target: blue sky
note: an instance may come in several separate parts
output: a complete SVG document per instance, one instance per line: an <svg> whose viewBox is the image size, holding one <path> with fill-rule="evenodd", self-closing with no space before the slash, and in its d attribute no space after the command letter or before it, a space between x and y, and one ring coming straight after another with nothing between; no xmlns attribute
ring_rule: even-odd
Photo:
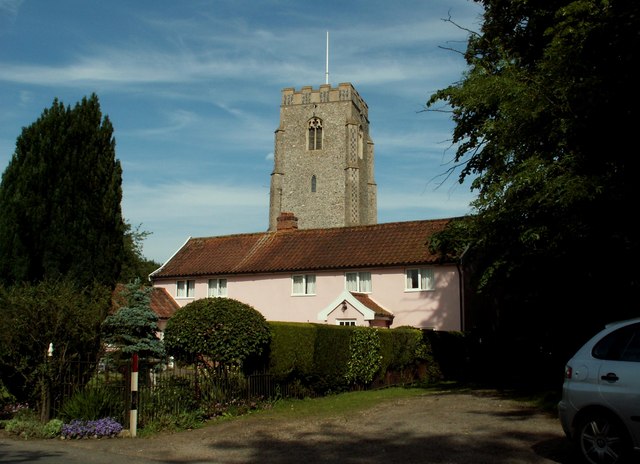
<svg viewBox="0 0 640 464"><path fill-rule="evenodd" d="M466 67L462 55L446 49L465 51L467 32L442 19L449 17L466 29L479 30L482 8L468 0L370 0L307 2L288 0L195 0L191 1L135 0L0 0L0 172L8 165L23 127L33 123L56 98L71 106L95 91L103 112L113 122L117 157L123 165L123 214L128 223L152 234L144 242L144 256L164 263L188 238L265 231L268 226L269 185L273 162L274 132L278 126L281 90L288 87L317 86L325 82L326 35L329 31L329 83L351 82L369 106L370 134L375 144L375 179L378 186L378 222L442 218L469 213L473 192L455 176L444 178L455 152L450 143L453 125L447 112L421 112L431 93L459 80Z"/></svg>

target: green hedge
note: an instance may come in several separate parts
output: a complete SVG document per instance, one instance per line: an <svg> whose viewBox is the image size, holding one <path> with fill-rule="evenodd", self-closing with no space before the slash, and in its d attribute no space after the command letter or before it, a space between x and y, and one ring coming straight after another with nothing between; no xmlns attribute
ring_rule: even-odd
<svg viewBox="0 0 640 464"><path fill-rule="evenodd" d="M463 369L460 364L464 351L464 336L456 334L452 335L447 332L425 331L409 327L390 329L339 326L311 323L269 322L271 333L271 341L269 349L269 372L280 381L296 382L305 390L320 395L389 383L426 382L440 380Z"/></svg>
<svg viewBox="0 0 640 464"><path fill-rule="evenodd" d="M271 333L271 340L269 352L269 372L279 379L288 380L295 376L305 377L313 373L313 368L316 334L316 324L304 323L274 322L269 322Z"/></svg>

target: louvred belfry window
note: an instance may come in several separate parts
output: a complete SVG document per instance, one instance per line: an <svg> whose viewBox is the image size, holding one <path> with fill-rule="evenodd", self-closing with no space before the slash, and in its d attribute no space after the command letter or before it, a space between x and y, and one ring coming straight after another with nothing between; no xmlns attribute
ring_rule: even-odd
<svg viewBox="0 0 640 464"><path fill-rule="evenodd" d="M313 117L309 122L308 129L308 150L322 150L322 121L318 118Z"/></svg>

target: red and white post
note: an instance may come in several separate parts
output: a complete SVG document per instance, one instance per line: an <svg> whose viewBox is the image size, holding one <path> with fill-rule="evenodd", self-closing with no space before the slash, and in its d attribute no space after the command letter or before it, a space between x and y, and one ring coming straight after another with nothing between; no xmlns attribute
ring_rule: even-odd
<svg viewBox="0 0 640 464"><path fill-rule="evenodd" d="M130 419L130 431L131 437L136 437L137 432L138 406L138 354L134 353L132 356L131 383L131 396Z"/></svg>

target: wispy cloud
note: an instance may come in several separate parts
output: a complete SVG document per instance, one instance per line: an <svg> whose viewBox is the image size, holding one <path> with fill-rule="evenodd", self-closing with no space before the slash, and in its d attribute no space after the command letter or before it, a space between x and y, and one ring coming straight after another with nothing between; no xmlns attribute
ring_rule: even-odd
<svg viewBox="0 0 640 464"><path fill-rule="evenodd" d="M206 21L190 18L181 20L149 20L155 27L158 40L147 39L112 45L88 41L84 47L64 59L65 63L51 65L4 62L0 70L0 80L38 85L76 86L80 84L126 85L164 83L184 84L200 81L257 78L308 82L316 76L324 63L324 30L320 27L288 27L276 32L250 26L244 21L233 21L211 18ZM439 17L400 24L389 24L373 27L369 24L349 24L332 33L331 66L336 77L345 76L348 81L375 85L449 74L448 66L461 67L461 61L447 60L438 46L460 37L460 31L452 24L443 22ZM21 1L2 0L7 10L17 11ZM315 42L317 62L309 61L309 44ZM413 55L407 60L403 55L407 49L422 49L422 53Z"/></svg>
<svg viewBox="0 0 640 464"><path fill-rule="evenodd" d="M175 110L177 111L168 112L164 115L164 119L167 121L167 125L143 129L137 129L124 134L125 135L131 135L144 138L148 137L165 136L169 134L178 132L194 124L198 118L193 112L185 110Z"/></svg>
<svg viewBox="0 0 640 464"><path fill-rule="evenodd" d="M466 210L470 192L453 177L436 190L440 175L448 169L454 153L449 145L452 123L444 113L419 113L430 94L458 79L465 65L460 54L442 47L464 50L467 32L442 19L448 17L464 27L474 29L481 6L466 0L417 0L398 6L385 0L326 0L322 10L292 7L278 0L252 3L234 0L201 0L197 2L122 2L117 9L106 3L75 2L73 16L47 1L38 6L21 0L0 0L0 99L0 169L8 163L21 128L33 122L56 96L70 106L92 91L99 95L102 109L114 123L117 157L123 162L123 209L126 219L153 233L145 242L145 254L154 259L167 258L188 237L259 231L267 228L270 174L273 168L274 133L279 123L280 91L286 87L317 86L325 81L326 30L330 33L330 83L352 82L369 106L378 188L379 221L437 217Z"/></svg>
<svg viewBox="0 0 640 464"><path fill-rule="evenodd" d="M180 182L151 185L136 183L124 186L123 216L135 226L142 224L142 230L151 231L152 235L145 241L144 248L146 255L161 260L168 258L188 236L210 236L263 231L268 228L268 190L250 185L232 185L208 183L190 183ZM153 231L161 231L162 235L158 237Z"/></svg>
<svg viewBox="0 0 640 464"><path fill-rule="evenodd" d="M0 14L5 14L13 17L17 15L20 7L25 0L0 0Z"/></svg>
<svg viewBox="0 0 640 464"><path fill-rule="evenodd" d="M144 221L157 217L157 211L171 212L171 220L194 216L214 214L224 208L232 211L248 207L263 207L269 194L259 187L244 185L239 186L209 183L191 183L183 181L179 181L174 183L150 184L133 183L126 186L126 209L130 215L138 217ZM147 199L153 199L150 203Z"/></svg>
<svg viewBox="0 0 640 464"><path fill-rule="evenodd" d="M450 217L471 213L470 202L474 200L475 196L465 190L463 194L447 189L438 189L434 188L423 188L419 194L409 195L395 191L383 190L379 196L380 200L378 205L380 222L386 222L396 217L401 218L411 214L413 219L423 219L427 217Z"/></svg>

